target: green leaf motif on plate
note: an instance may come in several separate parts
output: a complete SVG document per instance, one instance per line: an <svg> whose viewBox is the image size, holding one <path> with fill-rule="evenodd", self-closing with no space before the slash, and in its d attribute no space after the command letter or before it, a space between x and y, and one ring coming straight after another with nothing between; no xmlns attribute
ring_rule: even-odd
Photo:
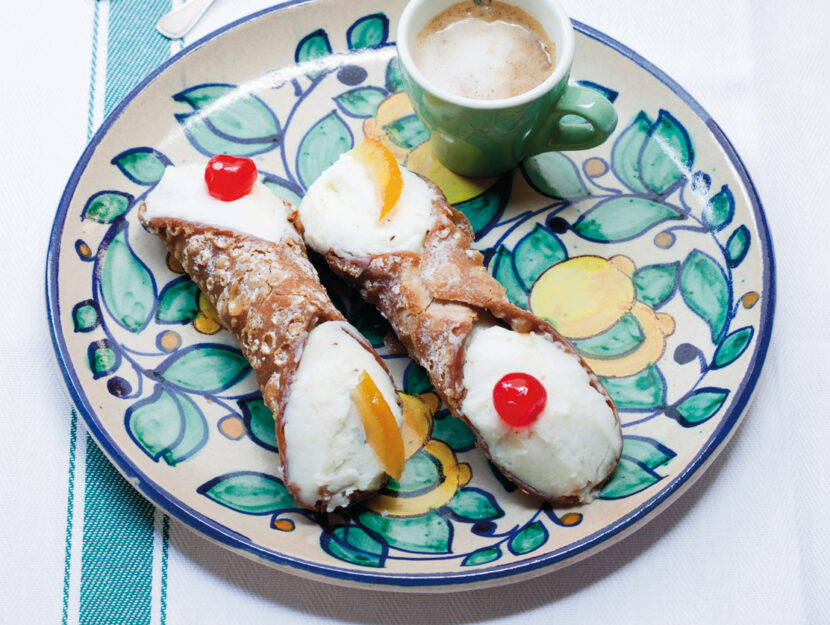
<svg viewBox="0 0 830 625"><path fill-rule="evenodd" d="M237 403L242 413L244 422L251 438L257 444L272 451L278 452L278 445L276 435L276 428L273 413L265 404L261 396L239 399Z"/></svg>
<svg viewBox="0 0 830 625"><path fill-rule="evenodd" d="M623 443L623 455L640 463L651 470L667 464L676 457L676 453L658 441L647 437L637 436L625 436Z"/></svg>
<svg viewBox="0 0 830 625"><path fill-rule="evenodd" d="M100 265L100 284L103 300L107 310L119 325L132 332L137 333L145 327L152 317L156 301L155 283L152 274L133 252L127 240L127 228L123 227L106 245Z"/></svg>
<svg viewBox="0 0 830 625"><path fill-rule="evenodd" d="M386 42L388 34L389 19L382 13L376 13L376 14L364 16L352 24L347 31L347 39L349 50L357 50L365 48L373 48L381 46Z"/></svg>
<svg viewBox="0 0 830 625"><path fill-rule="evenodd" d="M162 363L155 373L156 376L174 385L190 390L206 392L215 392L229 388L245 377L251 371L248 362L239 350L225 345L203 343L178 351Z"/></svg>
<svg viewBox="0 0 830 625"><path fill-rule="evenodd" d="M334 110L320 120L307 132L300 144L297 155L297 171L301 182L306 189L318 178L320 174L335 162L341 154L351 149L353 145L352 135L348 127L340 118Z"/></svg>
<svg viewBox="0 0 830 625"><path fill-rule="evenodd" d="M467 555L461 563L462 566L475 566L485 564L499 559L502 555L501 549L497 546L477 550Z"/></svg>
<svg viewBox="0 0 830 625"><path fill-rule="evenodd" d="M415 362L411 362L406 368L403 381L404 392L411 395L417 395L431 390L433 386L425 370Z"/></svg>
<svg viewBox="0 0 830 625"><path fill-rule="evenodd" d="M282 137L279 122L269 107L260 98L227 84L207 84L192 87L173 96L173 100L190 105L194 112L174 115L191 143L201 152L206 155L225 153L237 156L250 156L270 151L278 146Z"/></svg>
<svg viewBox="0 0 830 625"><path fill-rule="evenodd" d="M715 352L709 369L716 369L724 367L730 364L739 358L746 349L750 342L754 333L754 329L750 326L746 326L731 333L722 341Z"/></svg>
<svg viewBox="0 0 830 625"><path fill-rule="evenodd" d="M621 134L614 144L612 152L612 162L614 171L619 180L632 191L645 194L649 191L641 179L639 165L639 158L640 152L647 138L652 122L644 111L640 111L631 123Z"/></svg>
<svg viewBox="0 0 830 625"><path fill-rule="evenodd" d="M297 508L296 503L280 479L270 475L249 471L242 471L223 475L213 479L198 488L197 492L226 507L245 514L260 515L272 513L278 510Z"/></svg>
<svg viewBox="0 0 830 625"><path fill-rule="evenodd" d="M196 111L205 113L204 119L214 128L216 132L232 141L243 142L274 142L280 139L280 126L276 117L269 107L258 97L244 92L233 85L201 85L188 89L173 96L174 100L187 103Z"/></svg>
<svg viewBox="0 0 830 625"><path fill-rule="evenodd" d="M681 220L685 218L682 212L672 206L637 196L618 196L600 202L581 216L571 228L581 237L591 241L602 242L617 242L632 239L644 233L653 227L668 220Z"/></svg>
<svg viewBox="0 0 830 625"><path fill-rule="evenodd" d="M634 274L633 280L637 290L636 295L637 299L649 306L656 309L663 305L673 295L675 291L680 263L676 261L671 263L658 264L642 267Z"/></svg>
<svg viewBox="0 0 830 625"><path fill-rule="evenodd" d="M402 77L398 63L397 57L393 57L389 62L386 69L385 82L385 86L390 93L394 93L403 90L403 82Z"/></svg>
<svg viewBox="0 0 830 625"><path fill-rule="evenodd" d="M159 385L153 395L134 404L125 412L125 424L131 437L147 455L156 461L163 459L168 465L173 466L191 457L204 446L208 437L207 423L200 409L187 395L164 389Z"/></svg>
<svg viewBox="0 0 830 625"><path fill-rule="evenodd" d="M637 349L645 339L642 328L634 315L626 313L611 328L600 334L584 339L572 340L572 343L579 353L586 357L598 359L610 359L619 358Z"/></svg>
<svg viewBox="0 0 830 625"><path fill-rule="evenodd" d="M172 466L190 457L203 447L208 438L208 428L206 420L197 404L186 394L171 391L181 409L183 420L183 430L178 443L164 456L165 462Z"/></svg>
<svg viewBox="0 0 830 625"><path fill-rule="evenodd" d="M421 450L407 460L404 472L399 481L391 477L384 490L395 493L406 494L412 494L422 491L435 488L443 479L443 475L439 470L439 466L432 455Z"/></svg>
<svg viewBox="0 0 830 625"><path fill-rule="evenodd" d="M668 191L690 171L694 158L693 148L687 132L680 122L665 110L661 110L656 121L651 128L639 156L639 166L640 178L648 188L658 194L662 194Z"/></svg>
<svg viewBox="0 0 830 625"><path fill-rule="evenodd" d="M508 548L514 555L523 555L537 549L547 542L549 535L547 530L542 523L537 520L527 525L508 541Z"/></svg>
<svg viewBox="0 0 830 625"><path fill-rule="evenodd" d="M735 230L729 238L726 245L726 250L727 262L731 268L737 267L744 259L749 249L751 236L746 226L742 225Z"/></svg>
<svg viewBox="0 0 830 625"><path fill-rule="evenodd" d="M481 194L466 201L455 204L454 208L463 213L470 223L477 237L489 226L494 222L503 211L507 204L512 185L512 177L508 175L503 177Z"/></svg>
<svg viewBox="0 0 830 625"><path fill-rule="evenodd" d="M160 152L148 147L140 147L127 150L114 157L111 162L131 181L141 185L150 186L158 182L161 178L166 167L171 164L170 160Z"/></svg>
<svg viewBox="0 0 830 625"><path fill-rule="evenodd" d="M707 421L717 413L727 398L729 391L725 389L709 387L696 390L676 405L674 409L679 416L678 421L685 427L691 427Z"/></svg>
<svg viewBox="0 0 830 625"><path fill-rule="evenodd" d="M216 154L227 154L239 157L251 157L272 150L278 145L274 142L258 143L237 143L217 134L211 126L204 120L193 114L181 114L175 116L182 126L185 134L192 145L200 152L206 156L211 157Z"/></svg>
<svg viewBox="0 0 830 625"><path fill-rule="evenodd" d="M704 207L702 215L704 223L712 230L717 231L722 229L731 222L734 214L735 204L734 197L728 186L724 185L719 192L712 197Z"/></svg>
<svg viewBox="0 0 830 625"><path fill-rule="evenodd" d="M653 471L627 458L622 457L612 478L602 489L600 495L601 499L619 499L639 493L662 479L662 478Z"/></svg>
<svg viewBox="0 0 830 625"><path fill-rule="evenodd" d="M463 519L472 520L493 519L503 517L504 513L492 495L480 489L472 487L460 488L455 496L447 505L452 512Z"/></svg>
<svg viewBox="0 0 830 625"><path fill-rule="evenodd" d="M387 137L396 145L406 150L410 150L419 145L428 139L430 134L428 130L417 116L413 114L398 119L383 126L382 128Z"/></svg>
<svg viewBox="0 0 830 625"><path fill-rule="evenodd" d="M113 348L112 345L108 339L102 339L91 343L87 349L87 360L94 379L98 379L107 375L117 370L120 366L122 360L120 352Z"/></svg>
<svg viewBox="0 0 830 625"><path fill-rule="evenodd" d="M720 266L710 257L699 250L692 250L683 263L680 276L680 287L681 293L688 307L710 325L712 343L718 343L727 323L731 304L731 291L725 275Z"/></svg>
<svg viewBox="0 0 830 625"><path fill-rule="evenodd" d="M132 195L118 191L104 191L93 194L89 199L82 212L82 219L89 220L105 224L111 223L112 221L126 212L134 199Z"/></svg>
<svg viewBox="0 0 830 625"><path fill-rule="evenodd" d="M80 302L73 307L72 315L73 321L74 331L84 333L89 332L96 328L100 323L100 314L98 304L92 299Z"/></svg>
<svg viewBox="0 0 830 625"><path fill-rule="evenodd" d="M516 271L525 288L529 291L538 277L551 266L567 258L567 251L559 239L547 228L537 223L531 232L524 236L514 247L513 255Z"/></svg>
<svg viewBox="0 0 830 625"><path fill-rule="evenodd" d="M308 63L313 64L314 61L328 56L333 52L326 32L322 29L318 29L303 38L298 44L295 50L295 61L298 63ZM323 69L311 69L305 73L311 80L315 80L323 74Z"/></svg>
<svg viewBox="0 0 830 625"><path fill-rule="evenodd" d="M641 492L664 478L655 471L658 467L667 465L676 455L674 451L654 439L638 436L625 436L621 458L617 469L611 479L603 488L600 495L604 499L618 499L630 496Z"/></svg>
<svg viewBox="0 0 830 625"><path fill-rule="evenodd" d="M271 175L266 175L262 180L263 184L277 197L286 201L293 206L299 206L301 201L301 197L294 185L284 180Z"/></svg>
<svg viewBox="0 0 830 625"><path fill-rule="evenodd" d="M492 276L505 287L508 298L514 304L522 308L526 309L528 305L528 299L520 280L516 274L511 253L504 245L500 245L496 252L493 262Z"/></svg>
<svg viewBox="0 0 830 625"><path fill-rule="evenodd" d="M129 408L125 415L125 422L130 435L148 455L156 461L173 447L180 439L183 421L181 409L171 393L160 388L150 397L139 401Z"/></svg>
<svg viewBox="0 0 830 625"><path fill-rule="evenodd" d="M566 156L558 152L547 152L527 159L520 165L526 178L535 189L546 196L554 198L575 198L588 196L589 193L584 184L576 165Z"/></svg>
<svg viewBox="0 0 830 625"><path fill-rule="evenodd" d="M408 518L385 517L368 511L359 514L359 522L366 528L383 536L391 547L415 553L446 553L450 552L452 532L449 523L436 513L431 511L421 516Z"/></svg>
<svg viewBox="0 0 830 625"><path fill-rule="evenodd" d="M634 375L617 378L601 378L602 382L615 402L620 411L641 411L654 409L664 406L666 401L666 383L665 379L657 366L652 366Z"/></svg>
<svg viewBox="0 0 830 625"><path fill-rule="evenodd" d="M355 526L340 526L328 532L321 533L320 544L322 549L334 557L343 561L362 566L378 568L384 566L386 551L385 547L362 528Z"/></svg>
<svg viewBox="0 0 830 625"><path fill-rule="evenodd" d="M171 280L161 291L159 295L159 303L155 318L162 323L189 323L196 317L199 311L198 306L198 287L186 275Z"/></svg>
<svg viewBox="0 0 830 625"><path fill-rule="evenodd" d="M441 411L434 419L432 438L440 440L446 443L455 452L465 451L472 448L476 443L476 438L471 429L460 419L454 416L447 411Z"/></svg>
<svg viewBox="0 0 830 625"><path fill-rule="evenodd" d="M387 95L385 91L379 88L378 87L360 87L345 92L335 97L334 100L340 110L345 114L355 118L365 119L374 116L377 111L378 105L385 99Z"/></svg>

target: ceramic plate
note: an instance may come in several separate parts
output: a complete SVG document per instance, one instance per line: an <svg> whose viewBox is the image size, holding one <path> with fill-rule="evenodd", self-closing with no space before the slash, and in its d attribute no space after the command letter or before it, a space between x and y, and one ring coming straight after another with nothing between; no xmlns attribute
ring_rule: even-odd
<svg viewBox="0 0 830 625"><path fill-rule="evenodd" d="M605 93L618 109L620 124L608 143L591 151L543 154L501 178L472 181L453 176L432 159L425 130L403 95L391 37L403 2L389 2L379 14L375 0L320 0L256 14L190 47L155 72L117 108L91 142L70 179L54 223L47 268L48 309L56 351L70 391L94 438L122 473L150 500L178 519L229 548L285 570L337 582L400 588L443 588L514 581L567 564L606 546L652 517L696 478L733 433L755 386L766 353L774 307L773 256L761 206L741 163L717 125L678 85L631 50L578 23L576 60L571 79ZM435 411L433 431L410 456L401 483L391 482L383 496L345 514L321 518L296 507L276 473L278 461L272 417L263 404L249 368L230 335L220 329L214 312L158 240L137 225L135 205L156 183L166 165L200 162L219 152L253 157L272 192L295 203L317 175L365 134L381 140L409 167L433 178L471 222L489 267L514 302L552 320L601 376L620 408L625 442L619 469L594 503L573 509L553 509L519 492L489 466L466 426L442 409ZM335 302L383 354L405 392L431 394L424 372L404 357L385 352L386 322L334 279L323 276Z"/></svg>

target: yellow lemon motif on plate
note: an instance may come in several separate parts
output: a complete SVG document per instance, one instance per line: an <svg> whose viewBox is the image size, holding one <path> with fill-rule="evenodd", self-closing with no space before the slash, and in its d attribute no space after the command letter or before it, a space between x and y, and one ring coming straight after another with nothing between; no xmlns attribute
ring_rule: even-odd
<svg viewBox="0 0 830 625"><path fill-rule="evenodd" d="M192 323L193 327L199 332L203 334L214 334L219 332L222 328L218 318L218 314L213 306L207 298L199 291L198 298L198 307L199 311Z"/></svg>
<svg viewBox="0 0 830 625"><path fill-rule="evenodd" d="M428 392L418 396L410 395L403 393L399 393L403 406L403 421L401 429L401 434L404 444L404 452L407 460L414 455L425 443L432 431L433 422L432 417L440 405L440 401L434 393Z"/></svg>
<svg viewBox="0 0 830 625"><path fill-rule="evenodd" d="M414 110L405 92L398 92L383 100L378 106L375 116L365 121L363 125L363 131L365 136L372 138L382 143L395 157L400 162L405 159L409 151L393 142L386 133L384 127L396 121L414 114Z"/></svg>
<svg viewBox="0 0 830 625"><path fill-rule="evenodd" d="M570 340L596 374L605 378L630 376L655 364L665 352L666 338L675 331L674 317L665 313L657 313L644 303L636 300L636 289L632 277L636 268L632 260L625 256L619 255L607 259L597 256L580 256L556 264L543 273L533 286L530 297L530 310L551 322L561 334ZM607 348L609 344L618 347L621 343L631 348L602 354L602 348Z"/></svg>
<svg viewBox="0 0 830 625"><path fill-rule="evenodd" d="M424 142L410 152L405 162L407 168L432 180L444 193L451 204L456 204L478 196L489 188L495 182L497 178L470 178L461 176L447 169L434 155L428 142Z"/></svg>
<svg viewBox="0 0 830 625"><path fill-rule="evenodd" d="M410 149L398 145L390 137L384 128L397 121L415 115L412 105L405 92L397 92L381 102L374 117L365 121L363 127L364 135L380 142L393 154L396 159L408 169L426 177L435 183L444 193L452 205L478 196L495 183L496 178L482 178L478 179L463 177L449 170L434 156L427 140Z"/></svg>
<svg viewBox="0 0 830 625"><path fill-rule="evenodd" d="M665 338L673 333L675 329L675 323L673 317L665 313L656 313L648 306L640 302L635 302L631 310L632 315L640 326L643 338L639 346L633 351L620 357L609 359L591 358L583 354L584 359L597 375L604 377L625 377L641 371L654 364L662 357L665 349Z"/></svg>
<svg viewBox="0 0 830 625"><path fill-rule="evenodd" d="M552 266L538 278L532 289L529 302L531 310L536 314L548 320L563 335L572 339L584 338L598 334L611 326L630 310L634 302L635 288L631 279L634 269L633 261L624 256L617 256L607 259L597 256L579 256Z"/></svg>
<svg viewBox="0 0 830 625"><path fill-rule="evenodd" d="M432 488L414 490L410 497L404 488L397 491L396 495L379 494L367 502L367 508L381 515L401 518L419 516L427 513L430 509L441 507L453 499L459 487L466 485L471 480L471 471L469 465L458 462L452 449L445 442L435 439L428 439L432 431L433 416L439 407L440 403L436 394L427 392L417 397L400 393L404 409L404 421L401 429L407 461L413 461L413 466L406 465L411 471L425 473L424 469L435 474L431 480ZM407 476L406 470L401 482L406 482Z"/></svg>

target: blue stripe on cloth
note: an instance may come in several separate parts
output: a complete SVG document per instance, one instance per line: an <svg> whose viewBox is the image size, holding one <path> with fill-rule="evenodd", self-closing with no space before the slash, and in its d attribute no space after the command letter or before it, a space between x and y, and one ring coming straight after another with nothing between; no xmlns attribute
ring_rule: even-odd
<svg viewBox="0 0 830 625"><path fill-rule="evenodd" d="M136 492L117 472L97 446L89 439L87 444L79 623L83 625L148 625L151 619L154 507ZM109 8L104 114L108 114L139 81L170 55L170 43L155 30L156 21L171 8L171 0L111 0ZM167 542L165 535L163 548L166 552ZM163 591L166 600L166 587Z"/></svg>

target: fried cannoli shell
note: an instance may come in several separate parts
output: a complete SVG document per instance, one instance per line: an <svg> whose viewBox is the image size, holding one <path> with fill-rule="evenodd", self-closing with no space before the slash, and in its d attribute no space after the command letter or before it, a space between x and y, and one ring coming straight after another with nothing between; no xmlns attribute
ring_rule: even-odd
<svg viewBox="0 0 830 625"><path fill-rule="evenodd" d="M278 445L281 450L286 450L283 414L309 332L316 326L327 321L345 321L324 290L299 238L287 237L277 243L237 232L174 218L145 218L146 206L142 203L138 210L139 219L146 228L159 236L193 281L216 309L220 322L235 337L254 372L265 403L274 415ZM297 502L310 509L326 512L332 493L323 492L317 501L304 501L292 479L285 453L280 453L284 484ZM362 346L369 351L388 373L385 363L362 337L355 336ZM375 493L355 490L349 497L352 502Z"/></svg>
<svg viewBox="0 0 830 625"><path fill-rule="evenodd" d="M504 287L486 271L481 253L471 249L474 233L466 217L451 206L436 185L425 179L435 192L433 207L436 218L426 237L423 253L397 252L361 257L354 257L331 250L324 256L331 269L347 281L359 287L361 296L380 310L410 354L427 371L436 390L452 413L467 423L476 434L480 446L492 461L488 446L461 410L466 393L463 376L466 340L477 320L496 321L517 332L544 335L577 359L589 377L591 386L601 394L613 411L616 423L620 427L619 415L612 399L597 377L569 342L547 322L509 302ZM551 499L500 467L515 484L525 491L558 505L572 505L580 502L580 492ZM613 471L601 482L591 486L596 490L609 478Z"/></svg>

